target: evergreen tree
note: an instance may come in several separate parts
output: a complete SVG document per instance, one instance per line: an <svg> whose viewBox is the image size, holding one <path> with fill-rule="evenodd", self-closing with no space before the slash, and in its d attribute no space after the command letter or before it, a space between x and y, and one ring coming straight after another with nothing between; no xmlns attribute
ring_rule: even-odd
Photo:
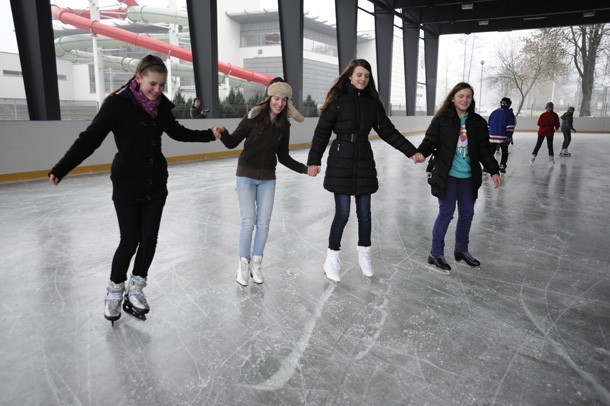
<svg viewBox="0 0 610 406"><path fill-rule="evenodd" d="M243 117L247 113L246 102L242 93L231 88L227 97L222 101L221 106L221 117L230 118L236 118Z"/></svg>
<svg viewBox="0 0 610 406"><path fill-rule="evenodd" d="M303 116L306 117L317 117L318 115L318 109L316 101L312 99L311 95L309 93L303 103Z"/></svg>
<svg viewBox="0 0 610 406"><path fill-rule="evenodd" d="M178 89L174 95L172 102L175 106L173 110L174 116L179 119L190 118L190 107L192 102L189 98L189 101L186 101L180 89Z"/></svg>

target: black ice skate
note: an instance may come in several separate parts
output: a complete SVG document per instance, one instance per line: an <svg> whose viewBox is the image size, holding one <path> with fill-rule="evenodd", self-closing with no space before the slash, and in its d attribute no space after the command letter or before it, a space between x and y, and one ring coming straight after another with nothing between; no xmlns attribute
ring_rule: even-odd
<svg viewBox="0 0 610 406"><path fill-rule="evenodd" d="M142 320L146 320L146 314L151 310L142 289L146 286L147 280L143 277L132 275L125 293L123 308L126 312Z"/></svg>
<svg viewBox="0 0 610 406"><path fill-rule="evenodd" d="M146 315L149 311L149 309L142 309L135 307L129 299L128 295L125 295L125 296L123 304L123 310L127 313L139 319L144 321L147 320Z"/></svg>

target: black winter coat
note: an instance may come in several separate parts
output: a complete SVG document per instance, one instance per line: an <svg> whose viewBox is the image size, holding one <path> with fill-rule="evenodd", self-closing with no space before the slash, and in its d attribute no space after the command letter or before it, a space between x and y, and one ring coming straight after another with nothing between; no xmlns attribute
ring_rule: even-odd
<svg viewBox="0 0 610 406"><path fill-rule="evenodd" d="M573 112L566 112L562 114L561 119L561 130L564 131L576 131L573 127Z"/></svg>
<svg viewBox="0 0 610 406"><path fill-rule="evenodd" d="M111 179L113 183L113 200L122 203L142 203L167 196L167 162L161 150L161 136L164 132L177 141L192 142L208 142L216 140L211 130L189 130L177 122L171 111L175 105L163 95L159 105L157 118L153 118L140 107L130 89L126 88L108 97L86 130L82 132L64 156L53 168L50 173L55 175L60 180L92 154L101 144L109 132L113 132L118 151L113 160L111 170Z"/></svg>
<svg viewBox="0 0 610 406"><path fill-rule="evenodd" d="M460 130L460 119L454 106L451 106L439 116L432 119L424 138L418 149L426 158L433 154L428 168L430 173L428 182L431 186L432 195L443 199L445 193L445 189L456 151ZM471 169L473 184L473 196L475 200L478 196L478 190L482 184L482 173L481 164L492 174L499 174L499 166L494 156L494 150L489 141L488 125L485 119L474 112L468 114L466 121L466 128L468 139L468 152L471 162Z"/></svg>
<svg viewBox="0 0 610 406"><path fill-rule="evenodd" d="M378 183L376 167L372 149L368 137L372 128L385 141L409 157L413 156L417 152L415 147L397 130L387 116L383 105L372 97L366 90L360 91L350 83L345 92L333 102L322 112L315 130L308 158L308 165L321 165L322 157L333 131L337 136L331 143L324 180L324 188L334 193L341 194L355 195L372 194L378 190Z"/></svg>

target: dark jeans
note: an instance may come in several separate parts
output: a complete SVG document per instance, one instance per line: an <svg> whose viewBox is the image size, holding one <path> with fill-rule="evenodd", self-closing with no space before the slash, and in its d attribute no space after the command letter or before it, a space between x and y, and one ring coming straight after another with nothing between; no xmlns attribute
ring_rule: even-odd
<svg viewBox="0 0 610 406"><path fill-rule="evenodd" d="M129 265L134 254L136 254L132 274L141 277L147 277L148 270L155 254L160 223L166 198L162 198L141 204L114 204L118 220L120 232L120 242L113 259L110 280L115 283L123 283L127 278Z"/></svg>
<svg viewBox="0 0 610 406"><path fill-rule="evenodd" d="M562 130L564 136L564 140L562 145L562 149L567 150L568 147L571 141L571 130L567 129L569 130Z"/></svg>
<svg viewBox="0 0 610 406"><path fill-rule="evenodd" d="M500 166L504 166L506 168L509 153L508 151L510 142L504 142L496 144L496 150L500 149L501 151L501 158L500 163L499 161Z"/></svg>
<svg viewBox="0 0 610 406"><path fill-rule="evenodd" d="M350 204L351 196L343 194L334 194L335 198L335 214L330 231L329 242L329 248L332 250L340 250L342 235L350 214ZM372 227L371 214L371 194L355 196L357 217L358 221L358 245L366 247L371 246L371 231Z"/></svg>
<svg viewBox="0 0 610 406"><path fill-rule="evenodd" d="M456 228L455 251L463 253L468 251L469 239L469 234L474 213L474 203L472 178L457 178L449 176L445 190L445 198L438 198L439 204L439 212L434 224L432 234L432 244L431 255L435 256L444 255L444 239L455 210L456 202L458 207L458 219Z"/></svg>
<svg viewBox="0 0 610 406"><path fill-rule="evenodd" d="M537 155L540 148L545 138L546 138L549 152L549 156L554 156L553 145L553 140L554 136L553 135L549 136L538 135L538 137L536 145L533 152L532 153L533 155Z"/></svg>

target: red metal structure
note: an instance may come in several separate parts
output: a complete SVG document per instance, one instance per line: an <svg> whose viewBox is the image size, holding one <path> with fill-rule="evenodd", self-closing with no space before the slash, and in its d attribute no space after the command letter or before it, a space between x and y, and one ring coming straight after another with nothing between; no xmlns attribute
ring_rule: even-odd
<svg viewBox="0 0 610 406"><path fill-rule="evenodd" d="M89 19L89 11L85 10L74 10L67 8L61 8L52 4L51 7L52 17L66 24L108 37L161 53L173 56L186 61L192 62L192 55L191 51L141 34L135 33L119 28L106 25L98 21ZM261 84L266 86L274 77L256 72L224 62L219 61L218 66L219 72L239 78L244 80ZM124 19L126 15L126 10L122 8L112 10L100 11L100 16L105 19L112 18L120 18ZM135 5L132 1L127 5Z"/></svg>

